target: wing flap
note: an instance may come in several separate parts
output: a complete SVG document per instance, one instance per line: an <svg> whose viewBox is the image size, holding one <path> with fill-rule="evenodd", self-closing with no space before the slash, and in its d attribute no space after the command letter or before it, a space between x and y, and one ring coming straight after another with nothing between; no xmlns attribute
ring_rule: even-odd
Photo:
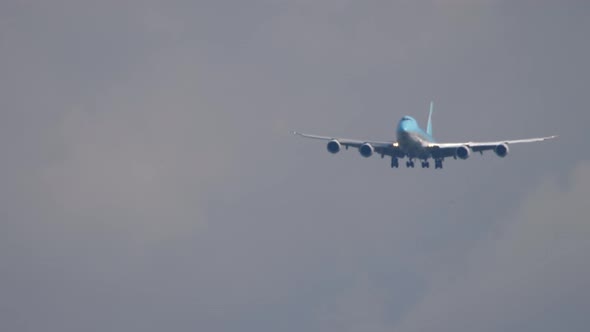
<svg viewBox="0 0 590 332"><path fill-rule="evenodd" d="M476 152L480 152L488 150L493 150L499 145L504 144L511 145L509 144L527 143L538 142L553 139L559 136L556 135L552 136L512 140L508 140L491 142L474 142L452 143L431 143L428 147L433 155L436 154L447 157L449 156L453 156L457 148L464 146L469 147L472 151Z"/></svg>
<svg viewBox="0 0 590 332"><path fill-rule="evenodd" d="M473 142L451 143L433 143L428 147L449 148L456 148L462 146L467 146L473 149L478 147L483 148L490 147L494 147L501 144L510 144L527 143L538 142L556 138L559 136L555 135L553 136L549 136L545 137L524 139L512 140L508 140L488 142Z"/></svg>
<svg viewBox="0 0 590 332"><path fill-rule="evenodd" d="M401 150L396 142L390 141L383 141L361 140L317 135L301 133L293 130L292 134L307 138L327 141L336 140L341 144L345 146L349 146L357 148L361 146L366 143L372 145L376 153L386 155L398 157L402 157L405 155Z"/></svg>
<svg viewBox="0 0 590 332"><path fill-rule="evenodd" d="M380 141L362 140L343 138L327 136L322 136L310 134L301 133L293 130L292 134L307 138L322 140L336 140L344 145L355 146L359 146L363 144L368 143L374 146L374 147L378 147L393 146L394 142Z"/></svg>

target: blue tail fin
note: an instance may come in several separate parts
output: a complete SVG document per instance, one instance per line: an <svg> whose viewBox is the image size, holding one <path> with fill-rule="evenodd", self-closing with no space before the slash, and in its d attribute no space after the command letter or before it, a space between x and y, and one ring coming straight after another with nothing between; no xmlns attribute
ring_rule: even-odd
<svg viewBox="0 0 590 332"><path fill-rule="evenodd" d="M428 118L427 127L426 131L428 135L430 135L432 138L432 123L431 119L434 108L434 104L431 100L430 107L430 109Z"/></svg>

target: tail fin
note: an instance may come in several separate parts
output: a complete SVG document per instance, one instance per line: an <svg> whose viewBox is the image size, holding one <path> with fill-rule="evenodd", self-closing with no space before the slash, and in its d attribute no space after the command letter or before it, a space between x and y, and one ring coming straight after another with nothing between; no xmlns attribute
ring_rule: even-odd
<svg viewBox="0 0 590 332"><path fill-rule="evenodd" d="M431 100L430 107L430 109L428 118L427 127L426 131L428 135L432 136L432 122L431 120L432 114L434 110L434 104Z"/></svg>

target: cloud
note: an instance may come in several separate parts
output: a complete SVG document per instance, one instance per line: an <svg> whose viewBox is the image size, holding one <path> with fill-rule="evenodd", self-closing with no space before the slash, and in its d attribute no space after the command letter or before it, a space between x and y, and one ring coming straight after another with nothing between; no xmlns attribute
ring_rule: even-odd
<svg viewBox="0 0 590 332"><path fill-rule="evenodd" d="M398 331L422 331L427 330L450 331L467 331L476 329L480 331L552 331L566 324L569 331L582 331L588 326L583 313L590 304L590 267L587 263L587 254L590 250L590 224L588 220L590 209L587 200L590 195L590 162L584 162L577 165L564 187L555 177L547 180L532 192L524 201L517 213L503 222L499 233L473 252L465 265L443 278L441 274L435 274L430 290L406 318Z"/></svg>
<svg viewBox="0 0 590 332"><path fill-rule="evenodd" d="M575 246L587 252L582 231L584 224L556 223L535 211L562 211L571 206L569 221L586 211L583 207L585 167L580 168L567 187L553 180L536 189L519 212L514 211L541 173L569 168L567 161L578 161L584 140L585 70L587 18L584 12L514 9L508 3L490 2L490 6L454 6L462 0L432 2L276 1L87 1L63 0L0 5L2 59L0 146L2 152L0 258L3 269L0 318L7 330L78 331L82 329L139 331L154 330L262 331L435 329L456 327L463 311L471 314L465 324L484 322L493 327L506 298L522 307L503 314L508 325L521 321L512 311L530 317L545 309L557 311L539 296L548 297L574 314L560 316L551 322L573 321L588 316L565 301L584 302L585 293L573 291L587 273ZM393 137L394 122L405 113L423 118L431 97L441 106L435 123L442 139L468 139L549 133L566 118L577 120L559 141L516 148L508 160L486 155L463 163L450 161L443 173L389 169L387 160L361 158L354 150L330 157L322 143L295 139L287 130L296 129L322 134L379 139ZM558 147L561 162L546 162L548 158Z"/></svg>
<svg viewBox="0 0 590 332"><path fill-rule="evenodd" d="M228 174L232 151L232 142L235 138L230 129L232 124L203 94L202 72L184 58L168 53L165 57L152 59L137 67L139 74L134 73L101 93L100 102L94 103L88 100L63 113L57 129L46 146L53 151L52 161L41 172L44 194L51 198L53 211L67 214L67 219L78 223L91 217L100 219L114 227L129 227L128 222L137 227L139 233L148 231L161 234L174 230L176 221L191 224L205 223L202 217L193 216L207 190L219 179ZM220 149L218 143L225 147Z"/></svg>

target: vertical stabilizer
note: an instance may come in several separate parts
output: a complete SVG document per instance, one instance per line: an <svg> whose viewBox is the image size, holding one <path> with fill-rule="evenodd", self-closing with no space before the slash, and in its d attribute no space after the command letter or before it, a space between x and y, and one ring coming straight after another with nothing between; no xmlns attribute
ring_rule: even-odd
<svg viewBox="0 0 590 332"><path fill-rule="evenodd" d="M434 109L434 105L432 101L431 101L430 105L430 109L428 119L426 131L428 135L430 135L432 138L432 120L431 122L432 114Z"/></svg>

